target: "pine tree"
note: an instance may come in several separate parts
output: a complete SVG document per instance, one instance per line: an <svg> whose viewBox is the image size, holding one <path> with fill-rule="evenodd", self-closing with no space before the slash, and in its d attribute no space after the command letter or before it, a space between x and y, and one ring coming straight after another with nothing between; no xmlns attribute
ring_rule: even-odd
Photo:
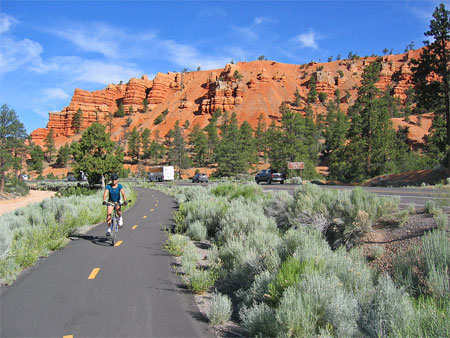
<svg viewBox="0 0 450 338"><path fill-rule="evenodd" d="M82 112L81 108L78 108L77 112L74 115L72 123L73 127L75 130L76 134L79 134L81 129L82 121Z"/></svg>
<svg viewBox="0 0 450 338"><path fill-rule="evenodd" d="M318 95L318 93L316 87L316 80L314 76L311 76L310 80L309 81L309 90L310 88L307 98L307 103L316 103Z"/></svg>
<svg viewBox="0 0 450 338"><path fill-rule="evenodd" d="M239 129L239 148L236 150L242 153L243 162L244 160L243 166L246 172L251 165L252 164L257 162L257 151L256 142L253 136L254 132L253 128L250 125L246 120L241 125Z"/></svg>
<svg viewBox="0 0 450 338"><path fill-rule="evenodd" d="M69 144L65 144L65 145L60 147L58 150L56 162L56 165L60 168L65 168L70 158L71 150Z"/></svg>
<svg viewBox="0 0 450 338"><path fill-rule="evenodd" d="M51 163L53 159L53 155L56 150L55 145L54 138L54 134L53 129L50 129L45 139L44 138L45 151L46 161L49 163Z"/></svg>
<svg viewBox="0 0 450 338"><path fill-rule="evenodd" d="M141 146L140 137L136 127L135 126L130 134L128 141L128 155L131 159L134 164L138 163L139 159L140 150Z"/></svg>
<svg viewBox="0 0 450 338"><path fill-rule="evenodd" d="M425 36L432 37L434 41L432 43L428 40L424 41L425 46L419 61L413 60L414 65L413 70L413 77L417 99L417 103L416 110L422 113L427 111L433 112L437 115L430 131L434 136L430 137L430 143L434 140L439 142L435 144L429 143L430 147L439 153L443 163L450 169L450 63L450 11L446 10L444 4L440 4L435 10L433 14L433 18L430 22L430 30L425 32ZM445 129L441 129L442 121L445 121ZM438 134L444 132L443 136Z"/></svg>
<svg viewBox="0 0 450 338"><path fill-rule="evenodd" d="M34 170L40 174L43 170L44 153L39 145L30 145L31 150L30 151L30 159L27 160L27 165L29 170Z"/></svg>
<svg viewBox="0 0 450 338"><path fill-rule="evenodd" d="M295 107L299 107L301 103L301 96L297 87L296 90L294 94L295 98L294 105Z"/></svg>
<svg viewBox="0 0 450 338"><path fill-rule="evenodd" d="M118 109L114 114L114 117L118 117L120 118L125 116L124 106L122 102L120 102Z"/></svg>
<svg viewBox="0 0 450 338"><path fill-rule="evenodd" d="M113 122L113 114L110 112L108 112L107 119L107 126L109 130L109 134L112 134Z"/></svg>
<svg viewBox="0 0 450 338"><path fill-rule="evenodd" d="M214 112L209 124L203 129L205 130L207 134L208 144L208 157L207 159L209 163L213 163L215 160L215 154L217 146L219 142L219 138L218 134L217 123L218 118L221 116L222 112L220 108Z"/></svg>
<svg viewBox="0 0 450 338"><path fill-rule="evenodd" d="M179 177L181 177L181 169L185 169L189 167L189 158L188 158L185 144L184 135L183 129L179 126L179 119L175 123L173 133L173 140L170 145L169 156L170 163L178 167L179 171Z"/></svg>
<svg viewBox="0 0 450 338"><path fill-rule="evenodd" d="M192 147L192 158L194 162L197 166L202 167L206 165L208 152L208 140L204 132L203 132L197 123L193 128L191 133L189 136L189 140Z"/></svg>
<svg viewBox="0 0 450 338"><path fill-rule="evenodd" d="M3 192L6 178L6 172L13 168L16 172L21 169L22 161L26 154L26 150L25 141L27 137L24 126L18 118L16 112L5 104L3 104L0 109L0 192Z"/></svg>
<svg viewBox="0 0 450 338"><path fill-rule="evenodd" d="M265 135L267 127L265 122L264 119L264 115L260 114L258 118L258 121L255 132L255 139L256 147L258 155L263 156L261 157L266 158L266 150L267 152L266 140Z"/></svg>
<svg viewBox="0 0 450 338"><path fill-rule="evenodd" d="M358 90L358 96L354 105L349 108L349 115L352 120L347 137L348 144L333 153L332 160L330 167L331 174L335 178L347 181L361 181L367 178L372 177L392 171L397 150L396 145L397 140L390 117L389 108L389 104L383 96L381 92L375 85L379 78L379 73L381 69L381 61L377 60L365 68L362 77L361 86Z"/></svg>
<svg viewBox="0 0 450 338"><path fill-rule="evenodd" d="M315 166L317 163L317 154L320 148L318 140L318 132L311 115L311 111L307 114L311 116L304 117L300 114L287 109L282 116L281 124L278 128L273 121L266 133L268 141L268 151L269 161L272 167L276 170L287 173L288 171L288 162L296 162L300 161L305 163L304 178L312 178L316 176L315 171Z"/></svg>
<svg viewBox="0 0 450 338"><path fill-rule="evenodd" d="M145 159L148 159L150 156L150 143L151 145L150 138L151 133L150 130L147 128L146 127L142 133L141 132L140 140L142 147L142 151L143 155L141 156Z"/></svg>
<svg viewBox="0 0 450 338"><path fill-rule="evenodd" d="M123 159L124 155L122 149L115 144L110 138L110 135L106 133L106 127L98 123L93 123L90 127L85 130L82 135L80 141L72 144L72 153L75 163L74 168L77 173L83 172L87 174L90 185L98 184L100 181L104 182L104 175L114 173L119 173L123 171Z"/></svg>
<svg viewBox="0 0 450 338"><path fill-rule="evenodd" d="M332 152L338 149L344 145L349 127L350 123L347 117L340 109L338 105L334 102L330 101L327 107L327 114L326 121L327 125L325 129L325 149L326 153Z"/></svg>

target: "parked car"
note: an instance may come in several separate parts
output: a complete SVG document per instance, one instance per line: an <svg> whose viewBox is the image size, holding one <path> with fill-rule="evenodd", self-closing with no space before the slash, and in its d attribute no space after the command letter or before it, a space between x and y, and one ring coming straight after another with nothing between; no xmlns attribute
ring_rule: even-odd
<svg viewBox="0 0 450 338"><path fill-rule="evenodd" d="M208 179L209 179L207 174L201 173L196 173L192 179L192 183L208 183Z"/></svg>
<svg viewBox="0 0 450 338"><path fill-rule="evenodd" d="M264 169L255 176L255 180L258 185L261 182L268 182L266 183L270 184L273 182L279 182L280 184L284 184L285 177L283 173L280 173L275 171L271 169Z"/></svg>

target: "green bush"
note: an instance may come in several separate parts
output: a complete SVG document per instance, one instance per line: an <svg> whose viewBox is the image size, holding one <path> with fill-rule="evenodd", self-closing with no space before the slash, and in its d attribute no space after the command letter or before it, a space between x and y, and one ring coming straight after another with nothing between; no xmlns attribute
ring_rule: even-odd
<svg viewBox="0 0 450 338"><path fill-rule="evenodd" d="M277 322L275 318L275 311L266 304L264 303L259 303L249 307L244 307L240 310L239 314L241 321L242 328L245 330L249 337L276 337L278 332Z"/></svg>
<svg viewBox="0 0 450 338"><path fill-rule="evenodd" d="M221 294L216 292L215 291L212 295L209 306L206 312L206 314L211 324L216 325L222 324L226 322L230 319L232 311L232 306L230 298L226 295Z"/></svg>
<svg viewBox="0 0 450 338"><path fill-rule="evenodd" d="M448 227L448 219L447 214L443 213L440 214L436 215L433 216L433 217L439 230L446 230Z"/></svg>
<svg viewBox="0 0 450 338"><path fill-rule="evenodd" d="M191 272L187 277L186 284L189 290L196 294L201 294L208 290L212 286L213 286L217 278L217 274L214 270L201 268L194 268Z"/></svg>
<svg viewBox="0 0 450 338"><path fill-rule="evenodd" d="M189 225L187 230L186 233L192 240L201 241L206 239L207 234L207 230L205 226L199 221L197 220L190 224Z"/></svg>
<svg viewBox="0 0 450 338"><path fill-rule="evenodd" d="M245 199L249 199L253 201L258 197L261 197L263 194L261 187L256 184L252 182L253 183L241 185L241 184L232 183L226 184L222 184L218 185L211 189L211 193L216 196L225 197L229 199L237 199L238 197L242 197Z"/></svg>
<svg viewBox="0 0 450 338"><path fill-rule="evenodd" d="M157 125L163 122L164 120L164 115L160 114L154 121L154 125Z"/></svg>
<svg viewBox="0 0 450 338"><path fill-rule="evenodd" d="M169 234L167 239L164 245L164 248L171 254L175 256L180 256L183 254L184 250L188 244L190 242L188 237L178 234Z"/></svg>
<svg viewBox="0 0 450 338"><path fill-rule="evenodd" d="M197 252L196 247L191 243L193 242L189 242L184 248L181 258L181 265L185 273L185 274L190 275L195 268L196 268L200 258L199 254Z"/></svg>
<svg viewBox="0 0 450 338"><path fill-rule="evenodd" d="M16 178L13 178L13 179L6 182L5 187L5 192L15 194L22 196L24 196L28 195L29 191L29 189L28 185L24 182Z"/></svg>

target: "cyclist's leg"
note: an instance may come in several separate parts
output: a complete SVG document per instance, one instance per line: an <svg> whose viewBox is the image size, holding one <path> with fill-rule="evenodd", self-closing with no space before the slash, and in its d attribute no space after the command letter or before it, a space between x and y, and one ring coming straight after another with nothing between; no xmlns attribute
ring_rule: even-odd
<svg viewBox="0 0 450 338"><path fill-rule="evenodd" d="M111 224L111 218L112 212L114 207L112 206L107 206L107 226L108 228Z"/></svg>

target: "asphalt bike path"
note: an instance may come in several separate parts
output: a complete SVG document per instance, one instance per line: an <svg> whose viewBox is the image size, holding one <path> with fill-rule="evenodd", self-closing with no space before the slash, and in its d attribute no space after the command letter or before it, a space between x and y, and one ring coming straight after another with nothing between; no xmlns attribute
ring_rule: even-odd
<svg viewBox="0 0 450 338"><path fill-rule="evenodd" d="M174 199L156 190L137 189L139 195L137 203L124 214L124 227L119 230L117 246L110 246L110 240L105 241L106 223L97 226L86 234L74 237L67 247L52 254L25 273L11 286L3 287L0 291L0 337L207 337L214 336L204 319L198 311L193 297L182 287L173 267L174 259L161 248L167 237L162 229L173 225L172 213L176 207ZM106 208L100 202L91 208L105 208L106 216Z"/></svg>

